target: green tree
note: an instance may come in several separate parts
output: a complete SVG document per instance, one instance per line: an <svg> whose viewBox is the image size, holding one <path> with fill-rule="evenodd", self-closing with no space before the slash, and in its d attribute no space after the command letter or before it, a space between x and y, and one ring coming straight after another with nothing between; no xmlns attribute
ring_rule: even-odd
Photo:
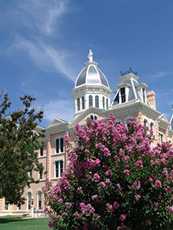
<svg viewBox="0 0 173 230"><path fill-rule="evenodd" d="M35 110L32 106L32 104L35 99L30 96L25 96L20 98L21 103L22 107L16 111L11 111L11 103L9 98L7 94L0 96L0 197L5 197L7 203L21 204L24 200L23 196L24 188L35 182L32 176L32 171L37 171L41 172L43 169L42 165L39 163L36 150L38 150L41 146L41 140L43 136L43 129L38 128L38 125L41 121L43 117L43 112Z"/></svg>

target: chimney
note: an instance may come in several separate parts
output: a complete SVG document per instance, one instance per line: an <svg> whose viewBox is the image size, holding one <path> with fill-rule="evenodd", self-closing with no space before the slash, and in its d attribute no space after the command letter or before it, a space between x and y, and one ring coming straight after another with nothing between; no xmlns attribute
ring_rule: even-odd
<svg viewBox="0 0 173 230"><path fill-rule="evenodd" d="M156 103L156 95L154 91L149 91L147 94L147 104L152 108L153 108L155 111L157 106Z"/></svg>

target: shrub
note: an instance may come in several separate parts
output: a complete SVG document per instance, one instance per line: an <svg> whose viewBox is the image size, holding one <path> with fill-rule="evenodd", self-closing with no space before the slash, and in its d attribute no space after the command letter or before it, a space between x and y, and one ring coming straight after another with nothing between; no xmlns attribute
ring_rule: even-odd
<svg viewBox="0 0 173 230"><path fill-rule="evenodd" d="M50 225L58 230L69 229L97 230L98 229L105 230L112 229L116 230L129 229L135 230L144 229L148 230L165 229L170 221L173 210L172 203L173 179L173 151L170 144L166 143L155 145L151 144L151 135L148 134L142 125L131 119L126 124L117 122L112 115L107 120L90 121L84 126L77 125L75 132L75 147L68 146L69 160L67 169L56 185L52 189L48 185L46 196L48 206L47 211L50 217Z"/></svg>

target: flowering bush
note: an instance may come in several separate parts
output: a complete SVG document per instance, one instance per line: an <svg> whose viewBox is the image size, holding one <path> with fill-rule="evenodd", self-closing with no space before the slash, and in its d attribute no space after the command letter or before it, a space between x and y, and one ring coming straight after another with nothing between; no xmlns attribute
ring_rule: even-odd
<svg viewBox="0 0 173 230"><path fill-rule="evenodd" d="M47 211L50 217L50 221L49 225L59 230L67 229L84 230L95 230L99 229L104 230L112 229L116 230L127 229L137 230L142 229L150 230L165 229L170 221L171 215L173 211L172 203L173 181L173 151L169 143L158 144L155 148L151 143L151 135L146 134L144 127L132 119L126 124L116 122L115 117L111 116L106 120L89 121L86 126L81 126L77 125L75 139L76 147L73 148L69 146L69 159L68 168L58 182L53 188L49 188L46 195L48 207Z"/></svg>

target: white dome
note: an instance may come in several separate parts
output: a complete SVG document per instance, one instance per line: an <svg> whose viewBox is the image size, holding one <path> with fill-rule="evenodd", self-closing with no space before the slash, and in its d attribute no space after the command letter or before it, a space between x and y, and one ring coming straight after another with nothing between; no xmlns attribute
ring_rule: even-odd
<svg viewBox="0 0 173 230"><path fill-rule="evenodd" d="M85 67L82 69L78 75L75 85L75 87L78 87L84 85L102 85L109 88L109 84L107 79L106 77L99 67L98 64L93 61L93 54L91 50L89 50L88 58L88 62L87 62Z"/></svg>

